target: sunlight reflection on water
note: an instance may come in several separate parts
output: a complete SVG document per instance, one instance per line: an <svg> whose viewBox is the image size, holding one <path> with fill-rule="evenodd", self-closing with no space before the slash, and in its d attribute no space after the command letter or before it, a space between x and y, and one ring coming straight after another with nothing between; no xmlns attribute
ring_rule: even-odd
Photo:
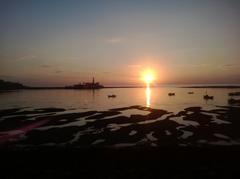
<svg viewBox="0 0 240 179"><path fill-rule="evenodd" d="M151 92L150 85L151 84L147 83L146 90L146 107L150 107L151 103Z"/></svg>

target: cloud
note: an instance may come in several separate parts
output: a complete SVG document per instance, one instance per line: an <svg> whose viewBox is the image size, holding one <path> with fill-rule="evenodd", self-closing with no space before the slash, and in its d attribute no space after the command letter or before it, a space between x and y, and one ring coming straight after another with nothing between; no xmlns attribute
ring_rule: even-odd
<svg viewBox="0 0 240 179"><path fill-rule="evenodd" d="M42 68L49 68L53 66L50 65L41 65Z"/></svg>
<svg viewBox="0 0 240 179"><path fill-rule="evenodd" d="M123 39L118 37L114 37L114 38L107 39L106 41L107 43L111 43L114 44L115 43L119 43L123 41Z"/></svg>
<svg viewBox="0 0 240 179"><path fill-rule="evenodd" d="M238 66L238 64L226 64L222 65L222 67L230 68Z"/></svg>
<svg viewBox="0 0 240 179"><path fill-rule="evenodd" d="M64 71L58 70L56 71L54 72L56 73L62 73Z"/></svg>
<svg viewBox="0 0 240 179"><path fill-rule="evenodd" d="M229 70L238 69L240 66L240 64L226 64L218 66L221 70Z"/></svg>
<svg viewBox="0 0 240 179"><path fill-rule="evenodd" d="M104 74L111 74L113 72L101 72Z"/></svg>
<svg viewBox="0 0 240 179"><path fill-rule="evenodd" d="M178 64L175 66L182 67L195 68L203 67L210 66L207 64Z"/></svg>
<svg viewBox="0 0 240 179"><path fill-rule="evenodd" d="M15 60L17 61L30 60L36 59L38 57L34 55L26 55L21 57L20 57Z"/></svg>
<svg viewBox="0 0 240 179"><path fill-rule="evenodd" d="M131 64L133 65L128 65L128 68L141 68L143 66L139 65L137 65Z"/></svg>

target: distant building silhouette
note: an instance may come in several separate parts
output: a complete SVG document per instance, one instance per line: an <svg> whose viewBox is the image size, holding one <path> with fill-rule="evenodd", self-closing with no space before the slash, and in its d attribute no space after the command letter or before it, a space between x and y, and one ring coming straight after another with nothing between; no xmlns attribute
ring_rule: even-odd
<svg viewBox="0 0 240 179"><path fill-rule="evenodd" d="M69 89L99 89L105 87L98 82L95 83L95 80L93 76L92 82L90 82L84 83L86 82L76 84L71 86L67 86L64 88Z"/></svg>

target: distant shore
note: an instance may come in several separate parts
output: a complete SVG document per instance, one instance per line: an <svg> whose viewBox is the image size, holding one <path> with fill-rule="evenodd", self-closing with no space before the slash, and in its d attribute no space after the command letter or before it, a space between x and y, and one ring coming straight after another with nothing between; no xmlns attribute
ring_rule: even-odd
<svg viewBox="0 0 240 179"><path fill-rule="evenodd" d="M206 85L197 86L193 85L194 86L188 86L172 85L167 86L169 85L160 86L162 85L158 86L151 86L152 88L165 87L169 87L184 88L240 88L240 85L213 85L215 86L208 85L204 86ZM146 86L109 86L107 87L103 87L106 88L146 88Z"/></svg>
<svg viewBox="0 0 240 179"><path fill-rule="evenodd" d="M74 88L56 87L27 87L15 89L0 89L0 93L2 91L6 92L5 91L26 90L96 90L103 89L120 88L146 88L146 86L107 86L100 88L96 89L86 88ZM212 88L231 89L240 88L240 86L235 85L233 86L222 86L218 85L220 86L151 86L152 88L167 87L185 88Z"/></svg>
<svg viewBox="0 0 240 179"><path fill-rule="evenodd" d="M30 90L49 90L54 89L52 90L62 89L66 89L85 90L94 90L106 88L146 88L146 85L130 85L108 86L104 86L97 82L95 84L94 77L92 82L75 84L76 85L67 86L53 87L55 86L44 87L38 86L40 87L27 86L20 83L5 81L0 79L0 92L12 91L17 90L23 90L21 89ZM153 88L164 87L168 87L187 88L233 88L240 88L240 84L202 84L196 85L198 84L186 85L157 85L152 84L151 87Z"/></svg>
<svg viewBox="0 0 240 179"><path fill-rule="evenodd" d="M210 86L212 85L209 85L205 86L185 86L180 88L230 88L228 89L233 88L240 88L240 84L239 86L237 85L228 85L226 86L222 85L218 85Z"/></svg>

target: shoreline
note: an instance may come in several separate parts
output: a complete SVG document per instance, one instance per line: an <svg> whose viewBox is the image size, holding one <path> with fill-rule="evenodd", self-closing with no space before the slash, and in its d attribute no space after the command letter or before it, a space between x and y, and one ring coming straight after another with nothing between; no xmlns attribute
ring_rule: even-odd
<svg viewBox="0 0 240 179"><path fill-rule="evenodd" d="M0 93L3 92L9 92L23 90L93 90L110 89L127 89L142 88L146 88L146 86L106 86L108 87L96 88L74 88L56 87L31 87L27 88L11 89L0 89ZM240 89L240 86L151 86L151 88L188 88L190 89L205 88L224 89Z"/></svg>
<svg viewBox="0 0 240 179"><path fill-rule="evenodd" d="M186 86L182 87L179 88L218 88L227 89L231 89L240 88L240 86Z"/></svg>

